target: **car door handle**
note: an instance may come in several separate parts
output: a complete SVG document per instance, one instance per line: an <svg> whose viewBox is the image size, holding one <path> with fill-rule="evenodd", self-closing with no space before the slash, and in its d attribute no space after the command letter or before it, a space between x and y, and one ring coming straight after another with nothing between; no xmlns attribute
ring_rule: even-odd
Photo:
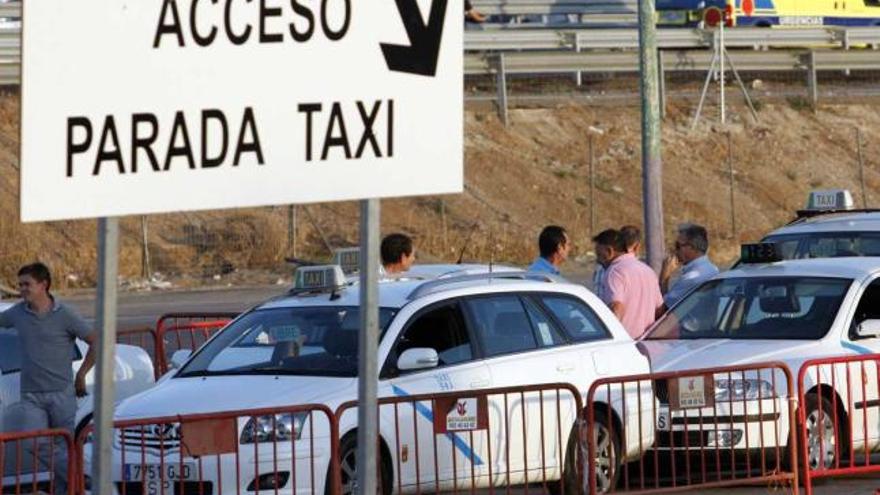
<svg viewBox="0 0 880 495"><path fill-rule="evenodd" d="M564 363L557 365L556 370L563 373L571 372L575 370L575 365L571 363Z"/></svg>
<svg viewBox="0 0 880 495"><path fill-rule="evenodd" d="M490 385L490 381L487 379L479 379L481 380L477 380L470 383L470 387L473 388L480 388L487 387Z"/></svg>

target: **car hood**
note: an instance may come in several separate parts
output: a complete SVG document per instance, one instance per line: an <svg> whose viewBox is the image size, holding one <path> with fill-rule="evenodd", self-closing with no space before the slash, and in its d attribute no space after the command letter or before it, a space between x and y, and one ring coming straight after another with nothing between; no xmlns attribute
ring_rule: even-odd
<svg viewBox="0 0 880 495"><path fill-rule="evenodd" d="M210 377L176 378L170 379L142 393L127 399L117 406L115 418L121 420L207 413L262 408L280 407L313 403L326 404L332 409L344 401L356 399L356 378L261 376L214 376ZM340 394L347 389L352 392Z"/></svg>
<svg viewBox="0 0 880 495"><path fill-rule="evenodd" d="M828 352L821 352L821 344L817 341L704 339L694 339L692 340L641 340L638 345L649 357L652 372L664 372L751 364L772 361L783 361L791 367L793 362L828 354ZM792 371L797 372L796 366Z"/></svg>

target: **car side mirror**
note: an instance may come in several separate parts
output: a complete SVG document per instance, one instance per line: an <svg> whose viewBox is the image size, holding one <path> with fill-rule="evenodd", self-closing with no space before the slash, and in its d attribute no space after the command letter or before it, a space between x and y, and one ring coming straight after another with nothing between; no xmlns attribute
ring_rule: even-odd
<svg viewBox="0 0 880 495"><path fill-rule="evenodd" d="M856 332L859 337L880 337L880 319L868 319L860 323L856 328Z"/></svg>
<svg viewBox="0 0 880 495"><path fill-rule="evenodd" d="M409 370L417 370L434 368L439 365L439 356L435 349L429 348L413 348L405 351L398 359L397 368L402 371Z"/></svg>
<svg viewBox="0 0 880 495"><path fill-rule="evenodd" d="M170 363L171 369L180 369L186 362L192 354L192 350L186 349L181 349L174 352L171 357Z"/></svg>

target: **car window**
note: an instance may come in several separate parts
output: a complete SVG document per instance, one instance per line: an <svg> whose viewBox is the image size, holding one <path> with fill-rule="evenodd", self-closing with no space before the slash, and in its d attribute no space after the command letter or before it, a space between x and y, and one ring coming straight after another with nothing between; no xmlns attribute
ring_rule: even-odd
<svg viewBox="0 0 880 495"><path fill-rule="evenodd" d="M732 278L709 281L691 293L660 320L646 338L650 340L714 338L741 339L819 339L828 332L852 280L827 278L792 277L754 277Z"/></svg>
<svg viewBox="0 0 880 495"><path fill-rule="evenodd" d="M20 342L17 331L12 328L0 328L0 369L4 374L16 372L20 371L21 365L21 353Z"/></svg>
<svg viewBox="0 0 880 495"><path fill-rule="evenodd" d="M550 295L540 297L543 303L557 319L571 339L578 342L594 341L607 338L611 335L596 313L582 302L570 297Z"/></svg>
<svg viewBox="0 0 880 495"><path fill-rule="evenodd" d="M402 333L391 355L395 359L402 355L406 350L414 348L430 348L436 351L440 360L440 366L446 366L471 361L474 357L473 346L459 305L455 303L432 309L417 316Z"/></svg>
<svg viewBox="0 0 880 495"><path fill-rule="evenodd" d="M868 256L880 256L880 232L814 232L812 233L769 235L763 242L775 242L783 259L806 258L822 258Z"/></svg>
<svg viewBox="0 0 880 495"><path fill-rule="evenodd" d="M333 305L262 309L250 312L228 325L213 339L204 345L195 356L176 377L220 375L287 375L356 377L358 370L358 357L360 326L360 312L358 307ZM379 308L380 335L384 332L396 313L389 308Z"/></svg>
<svg viewBox="0 0 880 495"><path fill-rule="evenodd" d="M565 339L560 331L552 321L536 303L529 298L524 298L523 302L537 338L540 347L549 347L559 345L566 343Z"/></svg>
<svg viewBox="0 0 880 495"><path fill-rule="evenodd" d="M873 319L880 319L880 281L874 281L865 291L860 300L857 306L850 330L850 338L854 340L861 338L856 335L856 326L866 320Z"/></svg>
<svg viewBox="0 0 880 495"><path fill-rule="evenodd" d="M518 295L498 295L496 296L470 298L467 303L472 314L476 331L486 356L490 357L536 349L537 343L529 317Z"/></svg>

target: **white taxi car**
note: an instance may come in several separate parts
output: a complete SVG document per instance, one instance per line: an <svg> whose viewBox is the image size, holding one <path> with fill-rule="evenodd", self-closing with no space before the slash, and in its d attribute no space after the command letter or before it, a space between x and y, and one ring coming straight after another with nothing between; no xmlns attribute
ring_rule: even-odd
<svg viewBox="0 0 880 495"><path fill-rule="evenodd" d="M768 234L761 242L777 244L778 253L785 259L824 258L864 256L880 256L880 210L872 209L855 209L851 193L845 190L811 191L805 209L797 212L797 218L788 224Z"/></svg>
<svg viewBox="0 0 880 495"><path fill-rule="evenodd" d="M598 377L648 372L648 362L612 314L590 291L551 276L511 271L488 273L485 266L445 266L416 267L413 273L380 282L379 397L402 397L422 394L570 382L583 394ZM357 398L359 291L357 283L345 282L340 267L312 267L298 270L297 283L329 286L296 291L258 306L233 321L152 390L126 400L118 406L116 420L133 420L315 403L334 409ZM129 493L163 493L175 485L195 493L231 494L268 489L288 493L325 493L331 452L309 438L327 441L329 432L299 413L237 420L236 454L196 459L180 455L180 432L173 427L155 433L142 431L115 443L114 486ZM540 480L574 479L576 413L571 400L550 417L530 413L521 433L484 442L464 434L435 435L430 409L419 403L380 408L382 486L386 494L440 488L487 485ZM639 439L629 438L624 446L613 432L620 431L620 421L636 421L617 412L614 419L598 415L600 481L606 490L613 484L608 467L638 455ZM339 427L343 493L355 491L356 414L342 414ZM489 401L489 420L494 431L511 418L505 405ZM547 424L564 425L562 442L540 436ZM156 446L162 441L167 450L143 449L143 445ZM157 479L154 472L172 466Z"/></svg>
<svg viewBox="0 0 880 495"><path fill-rule="evenodd" d="M746 248L741 265L701 285L661 318L639 343L648 354L654 372L782 362L790 369L796 382L801 365L808 359L880 353L880 258L846 258L778 261L754 264ZM731 453L760 445L766 450L790 444L788 397L796 397L796 390L788 390L784 378L766 370L760 377L754 372L714 375L715 406L692 411L688 419L680 409L671 412L671 433L658 440L658 449L698 452L720 448ZM880 410L871 404L878 404L877 379L856 380L858 367L843 368L830 377L826 367L819 377L814 370L805 376L809 469L830 468L850 453L848 447L851 443L855 453L880 449ZM771 245L760 245L761 256L767 260L780 258ZM866 377L879 376L876 362L867 362L863 371ZM658 386L658 398L668 406L668 393ZM852 387L846 384L852 370ZM687 445L683 436L689 431Z"/></svg>

